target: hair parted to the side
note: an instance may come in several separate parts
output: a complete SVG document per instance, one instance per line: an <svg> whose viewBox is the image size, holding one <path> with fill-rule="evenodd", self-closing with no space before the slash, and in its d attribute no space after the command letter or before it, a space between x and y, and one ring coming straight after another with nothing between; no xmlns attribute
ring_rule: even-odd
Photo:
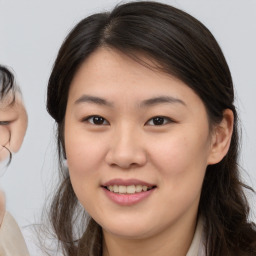
<svg viewBox="0 0 256 256"><path fill-rule="evenodd" d="M228 153L220 163L208 166L205 177L199 207L199 214L205 217L206 256L251 255L256 255L256 236L255 225L248 222L249 207L242 188L252 189L241 182L238 166L238 159L239 139L237 126L238 122L237 113L234 104L234 94L231 74L222 52L214 37L204 25L188 14L178 9L161 3L142 1L119 5L111 12L92 15L82 20L69 34L60 49L49 80L48 88L47 109L51 116L56 120L58 128L57 134L60 163L61 178L58 190L51 205L51 223L64 251L65 255L101 255L101 242L102 238L101 229L91 218L88 227L79 239L75 238L74 219L81 213L77 212L79 205L71 184L68 171L61 164L65 154L63 131L65 114L69 89L71 82L80 66L87 57L99 47L109 47L119 50L144 65L139 56L145 56L153 60L158 64L155 68L175 76L194 90L204 103L208 113L210 125L218 124L222 119L224 109L232 109L234 116L234 123L232 139Z"/></svg>

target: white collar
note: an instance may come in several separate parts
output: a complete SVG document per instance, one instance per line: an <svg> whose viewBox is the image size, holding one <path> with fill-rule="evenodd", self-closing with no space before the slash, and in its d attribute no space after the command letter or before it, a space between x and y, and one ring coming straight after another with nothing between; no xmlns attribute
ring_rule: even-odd
<svg viewBox="0 0 256 256"><path fill-rule="evenodd" d="M203 220L200 218L199 217L197 224L194 236L192 242L188 251L186 255L187 256L205 256L204 247L205 249L203 238L204 240L203 231Z"/></svg>

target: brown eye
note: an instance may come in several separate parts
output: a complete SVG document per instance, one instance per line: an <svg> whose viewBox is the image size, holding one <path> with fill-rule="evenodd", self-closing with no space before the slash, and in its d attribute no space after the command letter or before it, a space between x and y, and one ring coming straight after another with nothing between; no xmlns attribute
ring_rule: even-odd
<svg viewBox="0 0 256 256"><path fill-rule="evenodd" d="M163 117L156 117L152 119L154 125L163 125L165 120Z"/></svg>
<svg viewBox="0 0 256 256"><path fill-rule="evenodd" d="M164 125L169 123L173 122L170 118L161 116L157 116L152 118L147 122L147 125L158 126Z"/></svg>
<svg viewBox="0 0 256 256"><path fill-rule="evenodd" d="M10 121L0 121L0 125L4 126L10 124Z"/></svg>
<svg viewBox="0 0 256 256"><path fill-rule="evenodd" d="M94 125L104 125L108 124L107 120L104 118L100 116L89 116L89 117L85 119L85 120Z"/></svg>

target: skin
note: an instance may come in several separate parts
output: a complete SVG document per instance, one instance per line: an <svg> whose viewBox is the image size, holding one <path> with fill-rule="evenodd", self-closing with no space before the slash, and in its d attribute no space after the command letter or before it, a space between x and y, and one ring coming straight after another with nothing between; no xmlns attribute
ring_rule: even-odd
<svg viewBox="0 0 256 256"><path fill-rule="evenodd" d="M9 155L9 151L13 153L15 153L19 150L21 146L26 132L28 121L27 113L22 100L21 95L16 94L16 99L14 104L10 104L12 101L12 95L7 95L1 100L0 105L0 165L4 161L8 159ZM5 199L3 191L0 190L0 227L5 213Z"/></svg>
<svg viewBox="0 0 256 256"><path fill-rule="evenodd" d="M10 151L15 153L19 150L21 146L26 132L28 121L27 113L21 97L17 92L16 97L14 104L10 104L13 98L8 94L0 104L0 128L1 136L0 140L1 146L6 146ZM2 159L0 156L0 160Z"/></svg>
<svg viewBox="0 0 256 256"><path fill-rule="evenodd" d="M88 212L103 229L103 256L134 255L175 256L186 255L194 235L201 189L207 165L216 163L222 159L227 152L229 146L233 123L233 116L231 111L226 109L222 123L210 130L205 107L200 98L183 82L169 75L149 69L117 51L105 48L99 48L86 59L76 74L71 84L66 111L64 135L65 141L65 147L72 185L79 200ZM128 179L137 179L156 185L156 189L144 200L136 204L128 206L119 205L109 199L101 186L106 182L115 178ZM98 97L105 100L109 104L100 104L96 102L81 99L84 95ZM169 102L159 101L151 104L146 100L163 96L167 96L176 99ZM157 116L166 117L160 125L155 125L152 118ZM94 115L101 116L103 121L101 125L95 124L94 119L89 117ZM149 60L141 56L142 59L152 65Z"/></svg>

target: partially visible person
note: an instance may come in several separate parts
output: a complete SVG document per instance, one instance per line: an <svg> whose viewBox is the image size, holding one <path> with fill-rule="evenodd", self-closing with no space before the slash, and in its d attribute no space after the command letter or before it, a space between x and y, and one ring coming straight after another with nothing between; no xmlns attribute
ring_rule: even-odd
<svg viewBox="0 0 256 256"><path fill-rule="evenodd" d="M23 103L20 89L15 83L14 76L6 67L0 66L0 135L0 145L6 149L9 153L7 156L1 149L0 154L0 161L4 160L8 155L9 157L12 152L16 153L20 149L27 127L27 114Z"/></svg>
<svg viewBox="0 0 256 256"><path fill-rule="evenodd" d="M26 132L28 120L26 110L23 103L20 89L16 84L13 74L5 67L0 65L0 164L4 162L2 166L9 165L12 157L12 153L16 153L20 148ZM0 256L16 256L20 255L25 256L29 255L24 239L16 222L12 216L6 211L5 204L5 197L3 191L0 190ZM7 158L7 164L5 162Z"/></svg>

